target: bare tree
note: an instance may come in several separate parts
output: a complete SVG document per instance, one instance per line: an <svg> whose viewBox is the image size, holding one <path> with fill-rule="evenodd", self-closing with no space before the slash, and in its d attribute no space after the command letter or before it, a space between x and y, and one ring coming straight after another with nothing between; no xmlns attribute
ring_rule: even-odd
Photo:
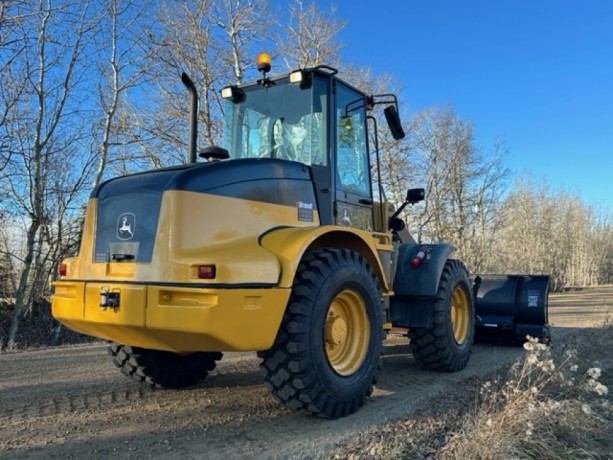
<svg viewBox="0 0 613 460"><path fill-rule="evenodd" d="M187 132L187 96L180 80L181 72L186 71L199 87L211 79L212 64L209 60L207 52L211 42L210 23L205 19L211 12L212 0L190 0L185 2L163 3L148 14L155 14L155 20L144 26L143 36L147 39L142 53L146 61L142 63L143 76L147 83L137 97L132 97L124 102L117 114L117 123L130 134L141 152L137 153L130 149L121 148L117 156L118 168L115 172L130 172L146 166L155 167L186 162ZM211 137L213 128L205 122L201 124L205 129L207 139ZM203 111L208 110L209 104L205 102ZM204 98L211 97L205 93Z"/></svg>
<svg viewBox="0 0 613 460"><path fill-rule="evenodd" d="M587 286L610 281L610 258L613 248L610 237L613 230L613 220L610 215L603 214L597 217L592 207L585 204L578 196L562 191L552 192L546 181L537 182L528 175L517 180L514 188L505 202L502 214L503 224L497 238L499 249L501 266L507 270L531 273L546 273L552 276L552 289L558 290L564 287Z"/></svg>
<svg viewBox="0 0 613 460"><path fill-rule="evenodd" d="M57 6L50 0L40 0L27 11L28 18L20 28L25 48L18 58L11 63L11 68L23 74L27 84L10 118L12 157L2 174L2 181L8 189L14 208L27 216L24 257L21 266L11 327L3 346L13 347L24 307L31 306L32 290L43 279L39 271L45 259L41 229L50 224L51 208L47 206L49 187L52 171L71 160L63 155L70 151L69 146L78 144L80 132L73 127L69 130L62 129L79 107L70 99L82 70L79 60L85 50L89 34L97 22L90 17L90 2L61 3Z"/></svg>
<svg viewBox="0 0 613 460"><path fill-rule="evenodd" d="M271 15L267 14L269 10L268 0L219 0L213 9L213 21L223 32L217 41L216 52L223 67L232 69L233 79L236 84L243 83L246 71L255 65L251 55L254 46L262 42L261 37L266 37L267 31L272 27ZM232 81L228 79L226 83Z"/></svg>
<svg viewBox="0 0 613 460"><path fill-rule="evenodd" d="M277 52L283 60L287 69L306 68L324 64L336 67L340 64L340 52L343 46L337 39L339 33L346 24L346 20L336 19L336 8L331 5L328 11L321 11L315 2L311 1L307 4L302 0L295 0L290 4L289 13L289 22L280 25L282 31L277 39Z"/></svg>
<svg viewBox="0 0 613 460"><path fill-rule="evenodd" d="M0 104L0 172L4 169L10 160L12 152L10 148L10 130L9 125L11 118L11 114L25 89L27 81L20 72L15 71L13 64L25 50L25 37L20 33L24 20L32 14L24 6L25 2L16 0L8 0L0 3L0 100L3 104Z"/></svg>
<svg viewBox="0 0 613 460"><path fill-rule="evenodd" d="M11 245L9 242L10 237L8 233L8 226L3 214L0 211L0 300L5 299L12 298L16 290L14 272L14 260L11 254Z"/></svg>
<svg viewBox="0 0 613 460"><path fill-rule="evenodd" d="M146 13L153 7L152 2L147 0L134 0L130 1L108 0L101 7L104 12L101 30L98 40L100 52L97 64L101 77L98 87L98 98L102 119L96 124L98 128L94 134L94 138L99 154L97 169L93 181L93 187L97 186L104 176L108 163L113 161L112 152L118 148L136 157L139 153L129 148L138 144L138 138L134 136L134 125L129 121L135 117L129 115L131 107L127 103L127 93L145 85L146 63L142 40L144 33ZM131 113L135 114L139 111L135 110Z"/></svg>
<svg viewBox="0 0 613 460"><path fill-rule="evenodd" d="M591 243L591 252L597 271L594 279L592 279L592 284L613 284L613 210L602 209L594 211L594 217L592 223L592 227L593 237Z"/></svg>
<svg viewBox="0 0 613 460"><path fill-rule="evenodd" d="M475 269L485 268L491 255L488 235L494 233L499 224L496 219L509 173L503 164L504 145L497 142L485 156L476 146L471 123L462 120L448 107L444 110L432 109L421 112L412 121L410 131L415 153L415 162L413 166L419 173L426 190L426 199L424 205L420 207L415 220L419 222L417 237L419 241L448 241L459 249L459 256Z"/></svg>
<svg viewBox="0 0 613 460"><path fill-rule="evenodd" d="M187 151L187 96L180 82L180 74L184 71L190 75L200 92L200 110L199 117L201 134L207 144L213 145L220 136L220 123L217 109L219 105L216 100L218 96L215 92L215 82L219 81L220 63L214 52L214 33L217 26L212 20L214 0L191 0L171 8L163 6L158 13L158 24L149 34L151 42L149 72L150 79L157 86L156 100L149 100L151 107L140 127L156 142L154 148L159 156L167 157L166 163L187 162L187 154L183 153L180 158L172 151Z"/></svg>
<svg viewBox="0 0 613 460"><path fill-rule="evenodd" d="M252 66L250 62L254 48L262 41L263 32L269 25L268 0L190 0L170 6L164 4L158 9L155 26L148 31L149 44L146 75L152 90L146 93L154 96L147 99L146 104L140 104L139 116L126 116L125 121L135 127L133 133L154 166L187 161L187 124L188 96L180 81L181 72L186 72L194 82L199 92L199 132L203 144L212 145L220 143L222 136L223 104L219 93L221 88L233 82L240 83Z"/></svg>

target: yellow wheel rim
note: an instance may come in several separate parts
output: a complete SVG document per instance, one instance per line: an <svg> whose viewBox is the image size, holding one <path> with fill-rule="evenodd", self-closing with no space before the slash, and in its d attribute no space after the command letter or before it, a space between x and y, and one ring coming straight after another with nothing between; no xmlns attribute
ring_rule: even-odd
<svg viewBox="0 0 613 460"><path fill-rule="evenodd" d="M460 345L465 342L469 334L470 314L469 300L465 290L461 286L457 286L454 290L452 295L450 308L451 324L455 341Z"/></svg>
<svg viewBox="0 0 613 460"><path fill-rule="evenodd" d="M336 295L329 308L324 325L324 340L327 359L335 372L342 376L347 376L356 372L365 360L368 350L370 338L370 324L363 298L355 290L347 289Z"/></svg>

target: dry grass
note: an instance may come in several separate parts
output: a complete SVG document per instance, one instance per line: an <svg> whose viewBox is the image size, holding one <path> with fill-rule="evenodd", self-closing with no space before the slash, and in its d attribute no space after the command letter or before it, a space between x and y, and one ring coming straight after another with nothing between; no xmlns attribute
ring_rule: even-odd
<svg viewBox="0 0 613 460"><path fill-rule="evenodd" d="M387 424L362 434L356 441L338 448L331 458L338 459L379 459L383 458L418 459L595 459L613 458L612 426L613 418L612 393L609 389L613 383L613 358L609 355L613 347L613 325L606 324L596 329L586 329L573 335L561 345L550 348L531 339L525 345L526 352L522 359L498 376L482 381L470 380L452 394L442 395L435 401L430 400L419 417Z"/></svg>

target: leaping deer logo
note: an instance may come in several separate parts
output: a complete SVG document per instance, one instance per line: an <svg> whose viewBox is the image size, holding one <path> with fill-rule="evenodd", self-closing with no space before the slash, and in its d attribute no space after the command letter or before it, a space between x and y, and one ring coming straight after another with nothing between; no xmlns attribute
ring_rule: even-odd
<svg viewBox="0 0 613 460"><path fill-rule="evenodd" d="M119 216L117 228L117 235L118 239L123 240L127 240L131 239L134 235L135 223L135 215L131 213L125 213Z"/></svg>

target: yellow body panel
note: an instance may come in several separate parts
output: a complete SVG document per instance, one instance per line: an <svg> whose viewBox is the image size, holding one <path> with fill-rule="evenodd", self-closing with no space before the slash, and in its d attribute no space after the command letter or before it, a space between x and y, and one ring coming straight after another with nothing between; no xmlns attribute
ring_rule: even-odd
<svg viewBox="0 0 613 460"><path fill-rule="evenodd" d="M317 225L318 221L306 223L297 221L297 211L294 207L228 197L181 191L166 193L160 216L160 222L173 220L172 232L158 232L155 245L154 260L165 260L166 255L159 252L164 246L174 261L188 264L186 272L173 273L168 276L174 280L194 280L195 271L188 268L205 263L217 265L217 276L213 283L235 284L258 283L277 283L280 275L280 268L277 258L258 244L259 236L281 222L289 222L296 226ZM198 218L204 208L207 218Z"/></svg>
<svg viewBox="0 0 613 460"><path fill-rule="evenodd" d="M387 259L379 255L383 253L391 253L392 249L391 238L388 234L376 233L338 226L325 226L316 228L287 228L274 230L265 235L261 240L262 247L277 255L281 265L281 277L279 285L285 287L291 287L296 270L305 251L310 248L323 247L348 248L359 253L369 261L382 282L382 289L385 295L391 291L391 284L390 280L391 266L387 266L382 262Z"/></svg>
<svg viewBox="0 0 613 460"><path fill-rule="evenodd" d="M266 350L272 345L289 299L294 277L300 260L307 249L321 247L349 248L362 254L372 265L382 281L383 295L390 295L389 268L381 256L392 251L390 235L334 226L320 227L317 213L313 213L313 221L301 221L296 207L186 191L166 191L161 200L158 226L150 263L136 262L93 262L97 199L91 199L88 206L79 258L66 259L67 275L54 284L55 294L52 298L53 316L70 328L79 332L129 345L179 352ZM120 303L118 308L100 309L100 290L119 293ZM197 279L199 265L216 265L216 278L211 280ZM206 208L206 216L198 217Z"/></svg>
<svg viewBox="0 0 613 460"><path fill-rule="evenodd" d="M312 227L320 224L316 212L313 222L302 222L297 219L297 211L295 207L185 191L165 191L161 204L158 227L152 257L153 263L113 262L106 263L102 262L93 263L93 257L97 199L89 199L79 257L64 260L68 270L68 278L87 280L111 280L169 282L195 282L215 284L232 284L277 283L280 275L280 268L277 258L259 245L258 239L263 233L283 222L298 227ZM211 264L217 265L217 276L215 280L198 280L196 266ZM206 208L206 217L199 217Z"/></svg>
<svg viewBox="0 0 613 460"><path fill-rule="evenodd" d="M85 334L136 346L180 352L197 351L233 351L264 350L270 347L275 337L290 294L289 289L217 289L185 288L59 281L54 283L55 291L52 303L53 316L72 329ZM99 308L101 288L120 293L120 306L116 308Z"/></svg>
<svg viewBox="0 0 613 460"><path fill-rule="evenodd" d="M54 284L55 294L52 298L53 316L70 328L81 333L140 347L173 351L226 351L263 350L272 346L290 294L290 288L278 288L281 269L277 256L259 245L258 237L281 222L288 222L296 226L315 226L320 223L315 212L313 222L300 222L296 207L184 191L168 191L163 194L151 263L123 262L93 262L97 199L89 199L79 257L66 259L68 275ZM100 292L102 288L120 293L120 308L100 309ZM216 278L212 280L197 279L199 265L216 265ZM198 218L204 208L207 217Z"/></svg>
<svg viewBox="0 0 613 460"><path fill-rule="evenodd" d="M169 343L181 343L184 348L191 350L201 350L205 333L206 350L232 351L264 350L269 349L275 339L291 290L274 288L260 289L226 289L194 291L190 289L172 289L151 287L147 313L147 327L155 334Z"/></svg>

